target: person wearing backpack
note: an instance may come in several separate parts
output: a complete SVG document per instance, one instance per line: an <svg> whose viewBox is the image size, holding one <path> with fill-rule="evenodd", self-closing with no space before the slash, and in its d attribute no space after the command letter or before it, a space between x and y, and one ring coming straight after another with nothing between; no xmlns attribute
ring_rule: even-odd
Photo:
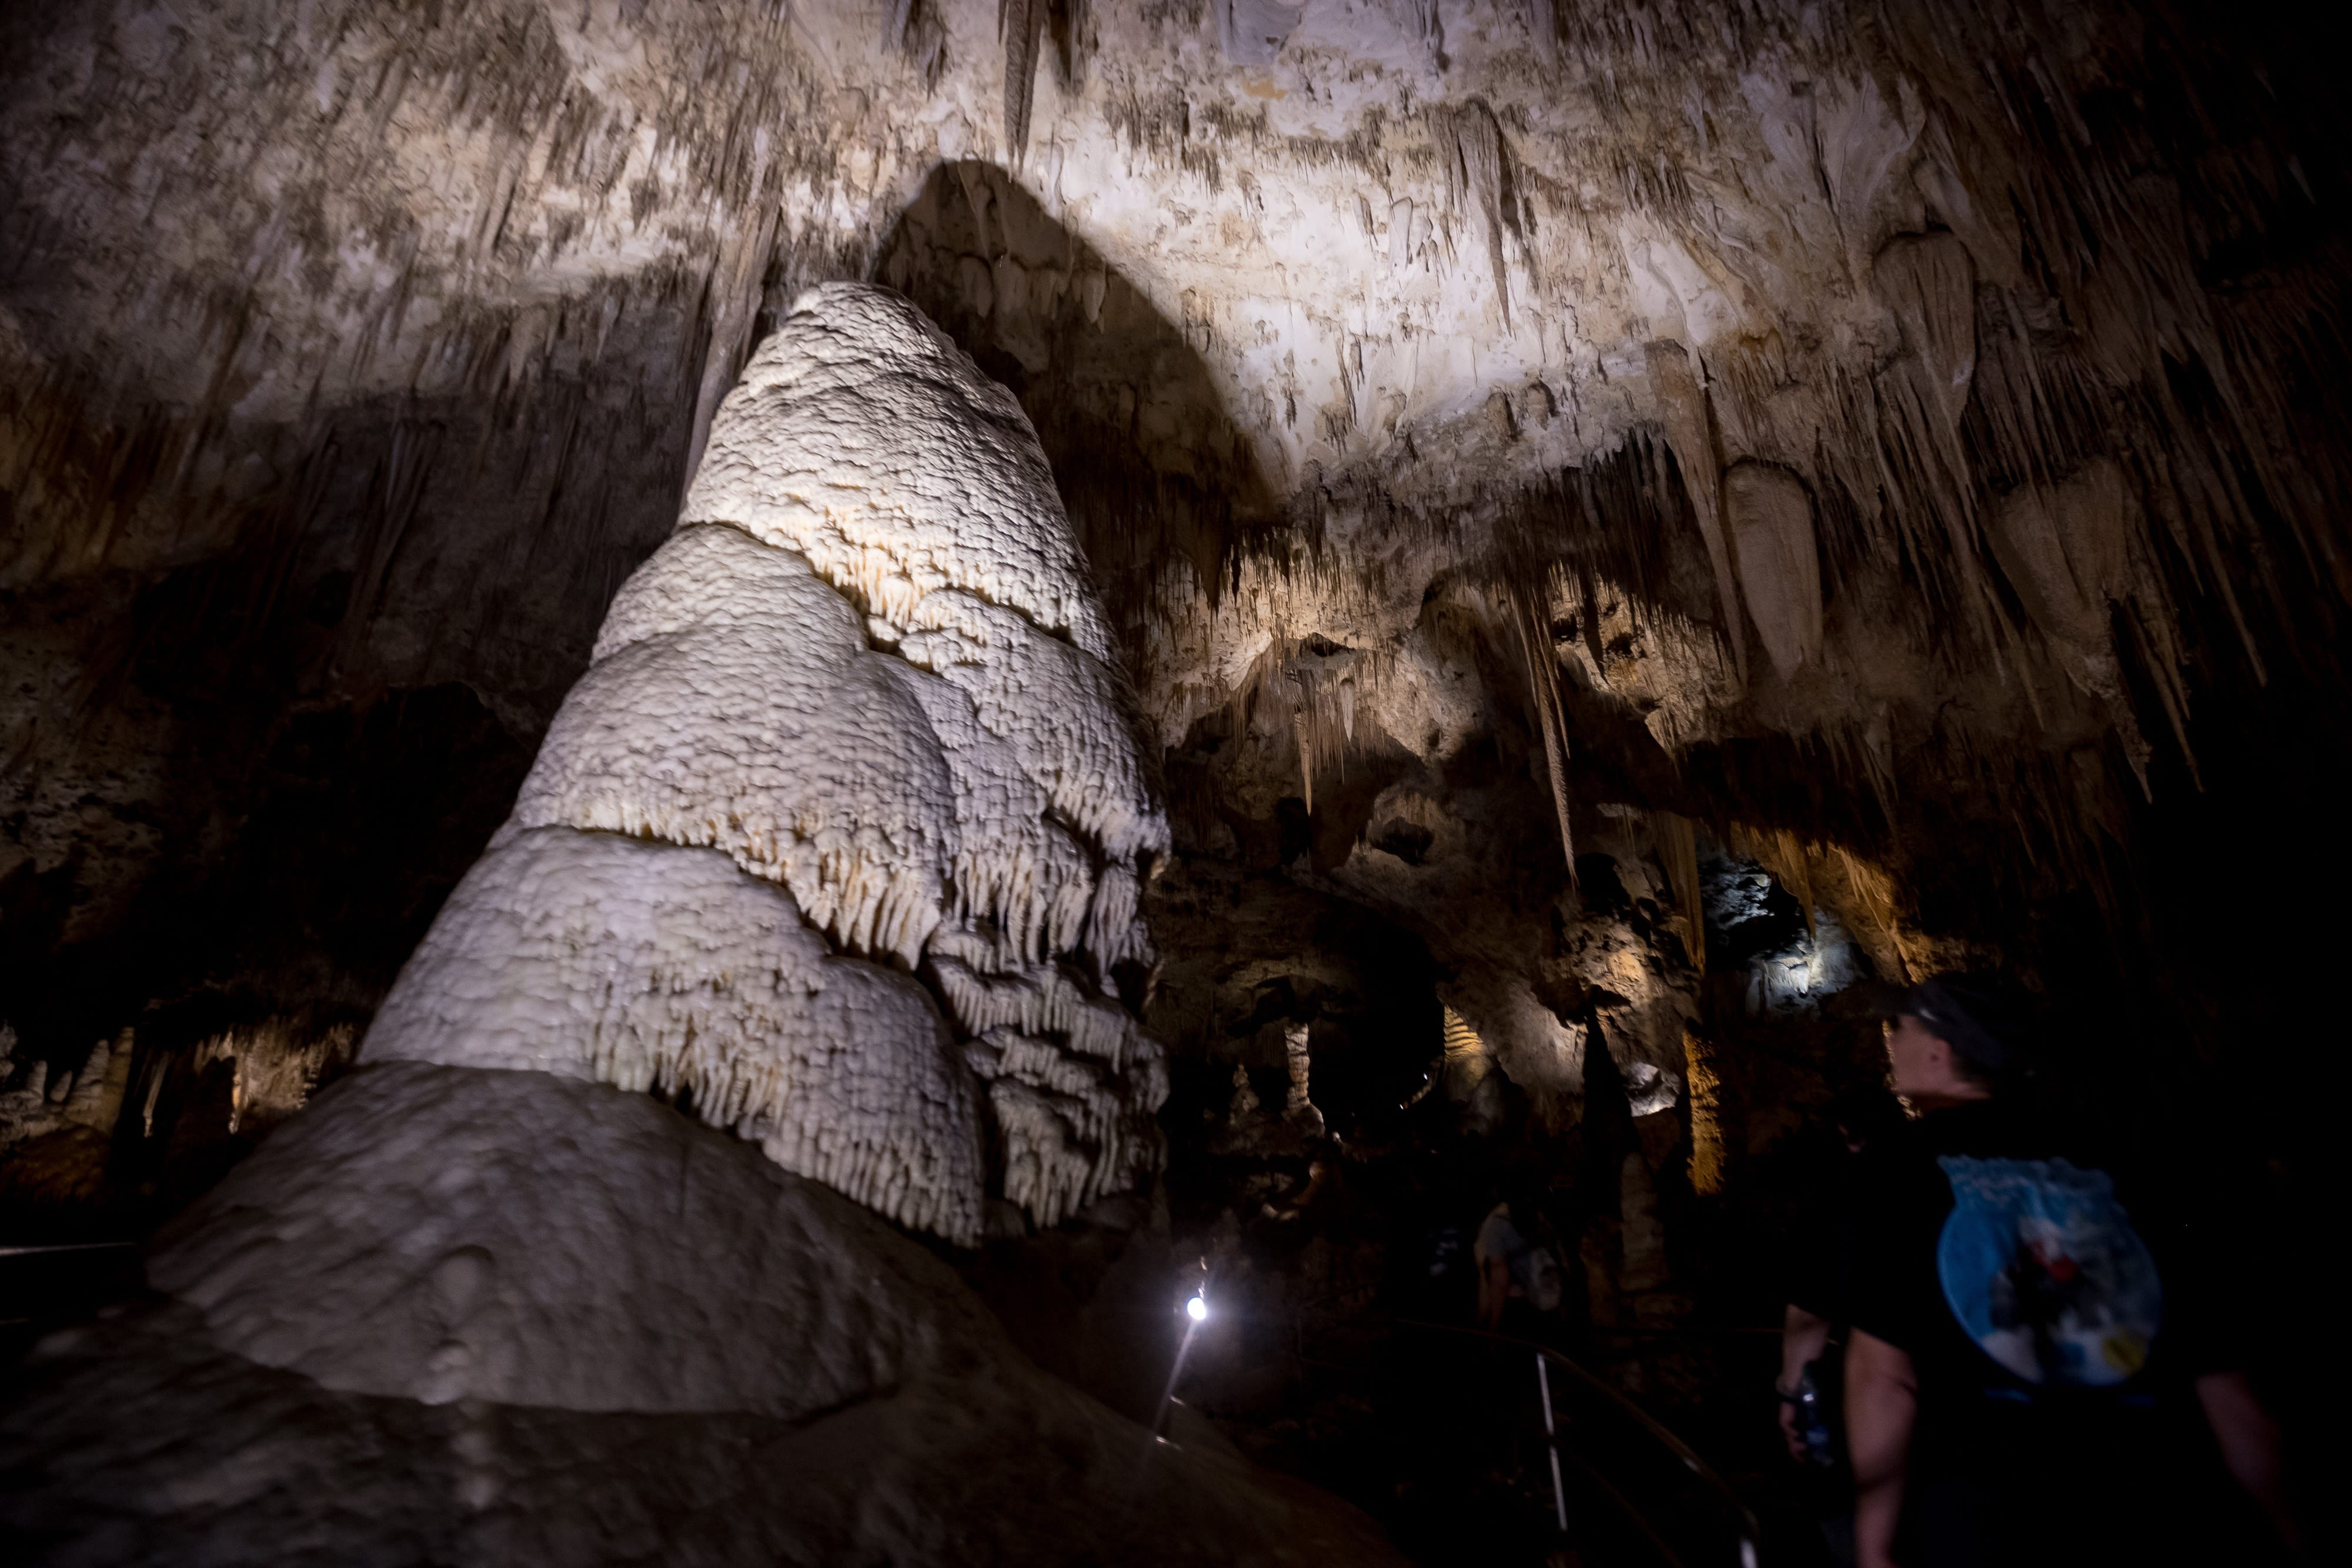
<svg viewBox="0 0 2352 1568"><path fill-rule="evenodd" d="M2216 1560L2245 1561L2243 1542L2221 1543L2231 1523L2212 1453L2268 1516L2286 1552L2299 1555L2297 1531L2284 1500L2278 1428L2256 1400L2243 1371L2246 1344L2225 1322L2216 1279L2153 1194L2040 1124L2017 1091L2023 1056L2020 1015L1994 984L1946 977L1913 988L1885 1026L1891 1084L1916 1118L1869 1162L1856 1237L1844 1410L1854 1479L1856 1557L1864 1568Z"/></svg>
<svg viewBox="0 0 2352 1568"><path fill-rule="evenodd" d="M1869 1151L1900 1134L1906 1124L1901 1107L1882 1079L1843 1085L1830 1103L1832 1138L1820 1141L1801 1184L1802 1205L1782 1251L1783 1315L1780 1375L1775 1383L1781 1435L1795 1469L1788 1473L1790 1501L1814 1519L1830 1561L1841 1568L1853 1568L1853 1489L1845 1460L1843 1402L1844 1343L1849 1323L1860 1184Z"/></svg>
<svg viewBox="0 0 2352 1568"><path fill-rule="evenodd" d="M1474 1249L1479 1278L1479 1324L1485 1331L1538 1339L1544 1325L1557 1316L1565 1295L1559 1258L1549 1242L1549 1227L1531 1192L1515 1192L1492 1208L1480 1227Z"/></svg>

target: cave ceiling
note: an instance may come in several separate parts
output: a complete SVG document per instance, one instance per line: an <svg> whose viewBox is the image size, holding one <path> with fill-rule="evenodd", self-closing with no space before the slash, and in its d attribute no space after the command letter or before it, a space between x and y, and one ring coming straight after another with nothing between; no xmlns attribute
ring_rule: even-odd
<svg viewBox="0 0 2352 1568"><path fill-rule="evenodd" d="M1090 557L1183 845L1297 867L1297 881L1438 931L1444 964L1518 976L1497 1016L1545 995L1540 887L1479 907L1543 846L1561 869L1595 844L1658 872L1627 896L1675 909L1690 818L1743 832L1834 903L1886 969L1929 952L1935 918L1902 890L1926 832L1974 823L2020 865L2104 888L2133 810L2198 781L2200 711L2290 666L2333 681L2330 630L2352 586L2342 538L2340 162L2298 99L2211 45L2219 21L2126 5L1376 0L709 5L673 0L178 4L17 9L0 27L0 456L8 642L13 883L55 946L154 921L169 843L278 885L223 846L266 810L219 779L302 775L307 722L352 767L464 773L480 785L445 887L489 829L624 579L668 531L722 395L804 287L855 277L904 291L1024 402ZM405 765L383 702L462 692L443 749ZM1651 968L1623 1006L1685 1012Z"/></svg>

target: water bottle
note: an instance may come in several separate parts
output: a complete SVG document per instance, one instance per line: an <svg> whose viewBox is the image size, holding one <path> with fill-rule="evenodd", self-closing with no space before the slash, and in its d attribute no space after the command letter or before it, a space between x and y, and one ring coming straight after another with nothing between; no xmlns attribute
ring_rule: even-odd
<svg viewBox="0 0 2352 1568"><path fill-rule="evenodd" d="M1801 1376L1796 1388L1796 1422L1809 1464L1830 1469L1835 1463L1832 1446L1832 1436L1818 1389L1809 1367Z"/></svg>

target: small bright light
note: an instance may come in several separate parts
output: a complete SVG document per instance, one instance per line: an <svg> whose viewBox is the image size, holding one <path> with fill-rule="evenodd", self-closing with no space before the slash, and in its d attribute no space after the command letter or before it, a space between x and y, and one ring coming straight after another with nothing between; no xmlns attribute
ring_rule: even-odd
<svg viewBox="0 0 2352 1568"><path fill-rule="evenodd" d="M1195 1322L1202 1322L1207 1315L1208 1310L1205 1300L1197 1294L1188 1300L1185 1309L1190 1319Z"/></svg>

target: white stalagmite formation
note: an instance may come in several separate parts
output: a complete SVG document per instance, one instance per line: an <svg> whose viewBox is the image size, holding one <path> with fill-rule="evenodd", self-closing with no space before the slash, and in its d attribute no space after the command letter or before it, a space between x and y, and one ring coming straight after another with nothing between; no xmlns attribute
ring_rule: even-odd
<svg viewBox="0 0 2352 1568"><path fill-rule="evenodd" d="M1108 635L1047 466L1021 409L899 297L860 285L827 285L803 296L720 408L677 532L625 586L503 828L400 976L365 1043L365 1058L543 1071L680 1096L695 1113L899 1221L966 1242L978 1239L993 1146L1004 1196L1045 1225L1154 1169L1165 1065L1119 998L1115 976L1153 961L1137 897L1168 835L1116 705Z"/></svg>
<svg viewBox="0 0 2352 1568"><path fill-rule="evenodd" d="M598 830L722 851L745 871L786 887L812 923L850 949L890 954L911 965L939 918L938 869L956 850L956 790L940 745L898 661L870 652L857 614L798 557L761 547L730 529L683 529L622 590L599 639L593 665L559 713L514 808L514 826Z"/></svg>

